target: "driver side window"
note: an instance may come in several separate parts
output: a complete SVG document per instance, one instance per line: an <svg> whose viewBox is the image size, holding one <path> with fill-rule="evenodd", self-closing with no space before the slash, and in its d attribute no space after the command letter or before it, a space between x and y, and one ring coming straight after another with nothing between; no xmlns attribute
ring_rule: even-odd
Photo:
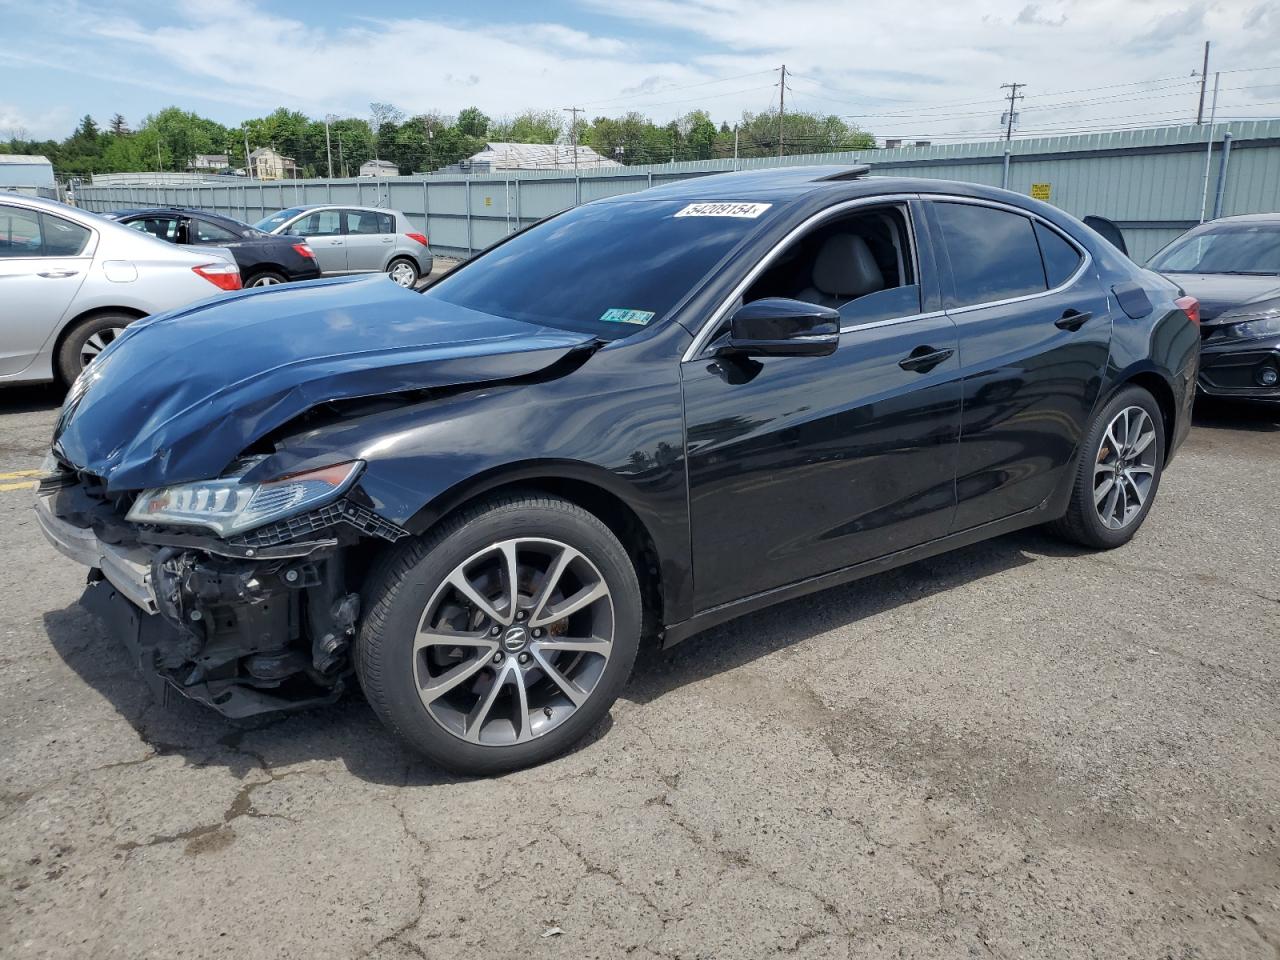
<svg viewBox="0 0 1280 960"><path fill-rule="evenodd" d="M836 308L844 328L921 313L921 295L906 207L897 204L864 209L824 222L792 244L756 279L743 296L743 303L768 297L784 297Z"/></svg>

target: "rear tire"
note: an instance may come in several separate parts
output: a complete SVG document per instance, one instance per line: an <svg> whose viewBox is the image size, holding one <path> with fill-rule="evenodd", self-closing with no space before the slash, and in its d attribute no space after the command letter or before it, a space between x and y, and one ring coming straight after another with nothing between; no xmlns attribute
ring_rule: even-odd
<svg viewBox="0 0 1280 960"><path fill-rule="evenodd" d="M531 493L507 495L458 512L428 534L390 551L371 574L364 596L367 611L357 640L355 662L360 683L376 714L390 730L438 765L465 775L490 775L542 763L574 746L605 716L627 681L639 646L643 612L637 573L624 547L598 518L564 499Z"/></svg>
<svg viewBox="0 0 1280 960"><path fill-rule="evenodd" d="M267 270L252 274L244 284L245 288L259 287L280 284L288 282L288 278L279 272Z"/></svg>
<svg viewBox="0 0 1280 960"><path fill-rule="evenodd" d="M64 385L69 387L88 364L137 318L129 313L100 313L81 321L66 334L59 349L57 359L58 373Z"/></svg>
<svg viewBox="0 0 1280 960"><path fill-rule="evenodd" d="M392 281L405 288L413 288L420 277L420 272L417 264L407 257L402 257L394 260L388 265L387 272Z"/></svg>
<svg viewBox="0 0 1280 960"><path fill-rule="evenodd" d="M1082 446L1069 505L1063 517L1047 525L1050 531L1065 540L1095 549L1111 549L1127 543L1142 525L1157 495L1165 457L1165 430L1162 412L1154 397L1142 387L1126 386L1099 412Z"/></svg>

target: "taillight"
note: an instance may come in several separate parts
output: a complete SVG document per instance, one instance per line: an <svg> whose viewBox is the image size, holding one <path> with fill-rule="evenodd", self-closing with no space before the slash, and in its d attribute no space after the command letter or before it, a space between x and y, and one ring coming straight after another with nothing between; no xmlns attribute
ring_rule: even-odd
<svg viewBox="0 0 1280 960"><path fill-rule="evenodd" d="M417 242L424 246L428 246L428 237L419 233L407 233L406 235L408 238Z"/></svg>
<svg viewBox="0 0 1280 960"><path fill-rule="evenodd" d="M1201 306L1199 301L1196 297L1190 296L1182 296L1174 300L1175 305L1184 312L1192 323L1198 326L1201 321L1200 312Z"/></svg>
<svg viewBox="0 0 1280 960"><path fill-rule="evenodd" d="M305 258L311 259L315 260L315 254L308 244L304 242L292 244L293 249L300 255Z"/></svg>
<svg viewBox="0 0 1280 960"><path fill-rule="evenodd" d="M227 291L239 290L242 286L238 265L228 263L212 263L191 268L195 273L221 289Z"/></svg>

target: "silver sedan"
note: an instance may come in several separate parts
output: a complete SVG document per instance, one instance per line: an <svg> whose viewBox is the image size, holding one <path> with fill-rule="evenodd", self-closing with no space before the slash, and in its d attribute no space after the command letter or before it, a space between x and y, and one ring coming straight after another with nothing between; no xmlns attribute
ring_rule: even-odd
<svg viewBox="0 0 1280 960"><path fill-rule="evenodd" d="M181 248L96 215L52 201L0 191L0 384L60 380L67 385L131 322L146 315L172 310L241 286L239 271L229 252L218 248Z"/></svg>
<svg viewBox="0 0 1280 960"><path fill-rule="evenodd" d="M287 208L260 220L254 227L269 233L287 235L304 239L314 252L323 275L386 272L395 283L412 288L420 277L429 275L434 260L426 236L416 229L403 212L380 208L334 205L313 205Z"/></svg>

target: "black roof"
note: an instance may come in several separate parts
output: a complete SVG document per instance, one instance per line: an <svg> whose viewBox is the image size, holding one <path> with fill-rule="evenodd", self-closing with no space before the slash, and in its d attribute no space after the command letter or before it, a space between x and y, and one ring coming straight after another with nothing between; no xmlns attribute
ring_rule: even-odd
<svg viewBox="0 0 1280 960"><path fill-rule="evenodd" d="M145 216L164 215L177 213L197 217L241 231L250 225L224 215L203 210L176 206L164 207L143 208L115 211L111 214L115 219L120 220Z"/></svg>

